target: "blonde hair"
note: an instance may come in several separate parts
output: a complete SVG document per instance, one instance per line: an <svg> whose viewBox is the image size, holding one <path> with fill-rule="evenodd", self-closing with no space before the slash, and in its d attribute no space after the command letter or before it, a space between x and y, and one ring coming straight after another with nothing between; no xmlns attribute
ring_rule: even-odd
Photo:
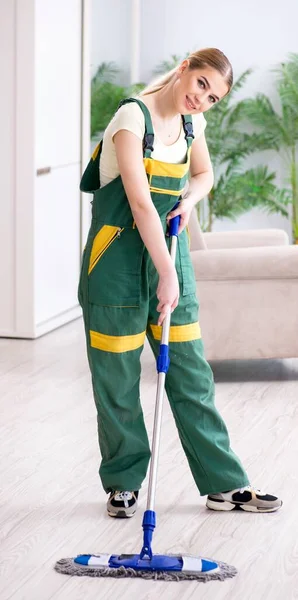
<svg viewBox="0 0 298 600"><path fill-rule="evenodd" d="M233 83L233 70L230 62L223 52L215 48L206 48L192 53L185 59L189 61L189 70L201 69L210 66L219 72L223 77L228 86L228 91L231 90ZM173 78L179 68L179 64L178 66L153 81L139 94L140 96L154 93L165 87Z"/></svg>

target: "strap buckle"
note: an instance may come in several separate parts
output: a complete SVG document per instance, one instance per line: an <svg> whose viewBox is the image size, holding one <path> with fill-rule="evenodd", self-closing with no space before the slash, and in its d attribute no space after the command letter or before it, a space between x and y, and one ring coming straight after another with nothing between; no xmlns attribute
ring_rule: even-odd
<svg viewBox="0 0 298 600"><path fill-rule="evenodd" d="M144 136L143 149L146 150L150 150L152 153L154 149L153 145L154 141L154 134L145 134Z"/></svg>
<svg viewBox="0 0 298 600"><path fill-rule="evenodd" d="M190 137L194 139L195 139L195 137L193 133L193 126L191 122L184 122L185 138Z"/></svg>

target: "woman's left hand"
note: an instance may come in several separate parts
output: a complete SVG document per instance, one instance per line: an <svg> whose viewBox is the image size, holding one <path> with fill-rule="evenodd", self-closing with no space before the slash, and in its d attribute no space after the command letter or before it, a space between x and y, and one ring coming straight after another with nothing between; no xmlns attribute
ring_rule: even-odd
<svg viewBox="0 0 298 600"><path fill-rule="evenodd" d="M167 223L173 218L180 215L180 222L178 232L178 236L188 224L191 212L193 208L193 202L187 197L183 198L183 196L178 207L167 215Z"/></svg>

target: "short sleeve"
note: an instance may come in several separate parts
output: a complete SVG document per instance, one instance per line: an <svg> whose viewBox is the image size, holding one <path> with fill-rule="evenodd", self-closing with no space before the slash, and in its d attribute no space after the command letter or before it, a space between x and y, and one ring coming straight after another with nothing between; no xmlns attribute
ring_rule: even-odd
<svg viewBox="0 0 298 600"><path fill-rule="evenodd" d="M200 113L196 115L193 115L193 128L195 139L199 138L203 133L205 130L207 123L207 122L203 114L204 113Z"/></svg>
<svg viewBox="0 0 298 600"><path fill-rule="evenodd" d="M117 111L109 125L109 134L113 140L114 135L121 130L127 130L133 133L142 140L144 136L145 130L145 123L144 116L140 107L136 102L131 102L121 106Z"/></svg>

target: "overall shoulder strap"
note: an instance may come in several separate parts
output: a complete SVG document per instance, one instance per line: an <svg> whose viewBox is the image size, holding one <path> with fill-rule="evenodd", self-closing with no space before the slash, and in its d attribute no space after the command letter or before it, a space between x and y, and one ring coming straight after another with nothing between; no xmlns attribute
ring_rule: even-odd
<svg viewBox="0 0 298 600"><path fill-rule="evenodd" d="M80 190L84 192L91 193L95 192L100 186L99 168L99 164L100 156L102 149L102 139L97 145L87 166L83 173L80 183Z"/></svg>
<svg viewBox="0 0 298 600"><path fill-rule="evenodd" d="M193 129L193 125L192 116L190 115L182 115L183 125L184 131L185 133L185 137L187 144L188 149L191 145L195 136L194 137Z"/></svg>
<svg viewBox="0 0 298 600"><path fill-rule="evenodd" d="M145 121L145 132L143 140L143 151L144 157L150 157L152 152L154 148L154 134L152 122L151 118L150 113L146 105L140 100L136 98L129 98L120 102L118 108L124 104L134 102L138 104L143 113Z"/></svg>
<svg viewBox="0 0 298 600"><path fill-rule="evenodd" d="M100 186L99 169L100 156L102 149L102 139L96 147L88 164L82 176L80 184L80 190L84 192L94 193ZM139 105L144 115L145 123L145 134L143 140L143 151L144 157L150 157L153 150L154 136L151 117L149 111L143 102L135 98L129 98L121 101L118 106L117 110L126 103L135 102Z"/></svg>

